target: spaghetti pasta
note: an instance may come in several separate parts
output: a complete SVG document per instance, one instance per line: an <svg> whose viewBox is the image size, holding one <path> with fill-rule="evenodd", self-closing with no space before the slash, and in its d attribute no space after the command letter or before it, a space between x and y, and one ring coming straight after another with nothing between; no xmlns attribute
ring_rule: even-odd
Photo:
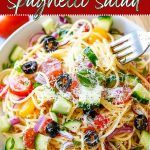
<svg viewBox="0 0 150 150"><path fill-rule="evenodd" d="M144 103L136 98L133 94L138 85L142 86L147 93L149 92L150 84L145 75L141 73L149 64L149 60L145 60L143 56L140 58L142 63L139 68L136 68L137 63L136 61L126 65L121 65L117 60L115 56L112 52L109 43L114 40L113 36L100 26L94 26L89 20L81 19L72 24L61 25L56 27L55 31L59 34L58 40L49 35L42 36L34 45L26 50L22 59L16 61L14 68L4 70L0 72L0 81L2 89L0 85L0 97L2 100L2 110L7 117L9 122L10 118L16 117L20 118L19 124L11 125L11 129L9 128L1 131L7 138L12 137L14 138L23 137L24 149L31 149L28 142L33 145L32 149L40 150L61 149L66 146L66 149L77 149L86 150L91 148L94 150L130 150L139 147L145 147L139 143L141 135L136 126L134 119L138 116L137 112L141 112L148 120L148 115L149 105ZM41 143L36 144L37 138L41 135L45 137L43 140L48 139L42 149L39 148ZM34 136L26 132L32 127L35 136L33 141L29 141L24 136ZM126 129L120 131L126 124L134 129L126 133ZM25 69L32 72L28 73L24 71L22 66L29 62L31 64ZM134 112L132 106L138 106L138 111ZM150 100L148 94L144 98L149 103ZM37 68L32 67L32 62L36 62ZM65 130L63 137L58 130ZM66 43L61 46L59 46L60 41ZM21 71L17 71L15 67L20 67ZM49 41L52 39L56 41Z"/></svg>

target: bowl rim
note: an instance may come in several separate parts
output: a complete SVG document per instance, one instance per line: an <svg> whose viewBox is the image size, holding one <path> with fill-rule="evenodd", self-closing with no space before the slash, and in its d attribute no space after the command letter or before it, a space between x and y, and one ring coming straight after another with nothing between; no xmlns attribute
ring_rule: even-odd
<svg viewBox="0 0 150 150"><path fill-rule="evenodd" d="M0 51L2 51L9 41L19 33L25 29L29 26L31 26L34 22L35 24L35 20L31 19L33 20L31 20L23 25L11 34L4 42L1 46L0 49ZM132 25L139 28L140 30L145 31L145 29L144 29L139 25L135 24L135 23L128 19L123 16L120 16L116 15L112 17L122 18L121 19L126 21L124 22L129 22L129 24L133 24ZM48 17L46 18L51 17L59 17L57 15L53 15L49 16L43 15L45 16L41 16L37 21L39 21L39 23L42 19ZM86 15L88 16L82 15L77 15L80 17L88 17L86 16L95 17L100 15L93 15L95 16L91 15ZM78 17L75 15L68 15L71 17Z"/></svg>

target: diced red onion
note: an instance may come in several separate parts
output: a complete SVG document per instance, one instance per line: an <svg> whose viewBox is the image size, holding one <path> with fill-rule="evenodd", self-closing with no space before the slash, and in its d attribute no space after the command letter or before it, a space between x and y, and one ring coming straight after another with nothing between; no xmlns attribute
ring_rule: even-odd
<svg viewBox="0 0 150 150"><path fill-rule="evenodd" d="M64 143L64 144L61 148L60 150L65 150L70 147L73 146L73 142L68 142Z"/></svg>
<svg viewBox="0 0 150 150"><path fill-rule="evenodd" d="M46 84L46 80L45 79L42 75L38 74L35 78L35 81L41 84Z"/></svg>
<svg viewBox="0 0 150 150"><path fill-rule="evenodd" d="M59 16L59 19L62 24L66 24L69 23L67 19L63 16Z"/></svg>
<svg viewBox="0 0 150 150"><path fill-rule="evenodd" d="M128 125L125 125L121 127L114 130L107 138L107 140L110 140L111 139L116 135L124 133L132 133L133 131L133 127Z"/></svg>
<svg viewBox="0 0 150 150"><path fill-rule="evenodd" d="M42 116L41 116L36 124L35 123L34 130L36 133L39 132L40 127L45 120L46 119L44 115Z"/></svg>
<svg viewBox="0 0 150 150"><path fill-rule="evenodd" d="M43 35L44 35L44 32L39 32L41 33L38 33L32 36L30 40L29 41L29 47L33 46L34 44L35 43L36 43L39 38Z"/></svg>
<svg viewBox="0 0 150 150"><path fill-rule="evenodd" d="M65 40L65 41L59 43L59 46L63 46L67 44L68 42L69 44L69 40Z"/></svg>
<svg viewBox="0 0 150 150"><path fill-rule="evenodd" d="M148 119L148 130L150 133L150 116Z"/></svg>
<svg viewBox="0 0 150 150"><path fill-rule="evenodd" d="M61 131L59 132L61 135L62 136L72 140L73 138L73 136L69 133L65 131Z"/></svg>
<svg viewBox="0 0 150 150"><path fill-rule="evenodd" d="M90 61L87 65L88 68L92 68L93 66L93 65Z"/></svg>
<svg viewBox="0 0 150 150"><path fill-rule="evenodd" d="M15 103L13 106L13 109L17 109L18 107L17 103L16 105Z"/></svg>
<svg viewBox="0 0 150 150"><path fill-rule="evenodd" d="M146 78L149 83L150 83L150 74L148 74Z"/></svg>
<svg viewBox="0 0 150 150"><path fill-rule="evenodd" d="M108 141L107 140L104 144L105 146L105 150L112 150L112 148Z"/></svg>
<svg viewBox="0 0 150 150"><path fill-rule="evenodd" d="M20 119L18 117L14 117L10 119L10 122L12 126L20 123Z"/></svg>
<svg viewBox="0 0 150 150"><path fill-rule="evenodd" d="M17 100L19 101L23 100L25 97L21 97Z"/></svg>
<svg viewBox="0 0 150 150"><path fill-rule="evenodd" d="M53 32L51 36L53 36L56 40L59 36L59 34L57 32Z"/></svg>

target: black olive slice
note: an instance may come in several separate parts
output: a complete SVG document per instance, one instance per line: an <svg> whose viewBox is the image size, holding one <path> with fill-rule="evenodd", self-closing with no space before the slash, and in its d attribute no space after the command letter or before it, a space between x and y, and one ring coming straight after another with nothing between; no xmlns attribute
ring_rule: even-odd
<svg viewBox="0 0 150 150"><path fill-rule="evenodd" d="M72 80L69 74L66 73L61 75L57 78L56 85L57 89L62 90L60 91L66 92L66 91L72 83Z"/></svg>
<svg viewBox="0 0 150 150"><path fill-rule="evenodd" d="M59 132L60 128L58 124L59 123L57 123L53 121L49 123L46 127L46 132L51 138L55 138Z"/></svg>
<svg viewBox="0 0 150 150"><path fill-rule="evenodd" d="M58 47L58 43L54 37L52 36L47 36L43 38L41 42L42 43L43 43L44 48L46 51L47 52L51 52L56 51Z"/></svg>
<svg viewBox="0 0 150 150"><path fill-rule="evenodd" d="M32 74L36 72L37 70L37 62L35 61L28 61L30 62L26 62L26 63L21 66L23 67L21 67L24 73L27 74Z"/></svg>
<svg viewBox="0 0 150 150"><path fill-rule="evenodd" d="M138 115L135 119L134 121L134 125L136 129L141 130L145 130L148 124L148 122L147 118L143 115Z"/></svg>
<svg viewBox="0 0 150 150"><path fill-rule="evenodd" d="M95 132L97 131L88 130L85 135L84 138L84 140L87 145L93 147L91 146L96 146L99 142L99 137L97 133Z"/></svg>
<svg viewBox="0 0 150 150"><path fill-rule="evenodd" d="M84 114L85 114L89 117L93 119L94 119L97 114L97 112L96 111L92 109L93 110L90 110L86 111L88 110L83 110Z"/></svg>

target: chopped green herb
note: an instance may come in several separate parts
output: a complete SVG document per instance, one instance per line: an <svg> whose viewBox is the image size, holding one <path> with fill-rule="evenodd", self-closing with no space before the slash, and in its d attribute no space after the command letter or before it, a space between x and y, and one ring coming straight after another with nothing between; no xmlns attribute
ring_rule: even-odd
<svg viewBox="0 0 150 150"><path fill-rule="evenodd" d="M22 73L23 72L21 66L17 66L16 68L15 66L15 70L19 73Z"/></svg>
<svg viewBox="0 0 150 150"><path fill-rule="evenodd" d="M67 29L61 29L56 32L60 35L59 36L57 39L58 42L62 40L64 35L65 35L69 32L68 31Z"/></svg>
<svg viewBox="0 0 150 150"><path fill-rule="evenodd" d="M14 63L3 63L2 66L2 70L9 69L7 68L12 68L14 65Z"/></svg>
<svg viewBox="0 0 150 150"><path fill-rule="evenodd" d="M100 85L104 83L105 83L106 80L105 75L99 72L96 72L96 77L98 80Z"/></svg>
<svg viewBox="0 0 150 150"><path fill-rule="evenodd" d="M81 142L79 141L73 140L74 147L75 146L80 146L81 144Z"/></svg>
<svg viewBox="0 0 150 150"><path fill-rule="evenodd" d="M124 34L117 29L113 28L111 28L110 31L111 34L124 35Z"/></svg>
<svg viewBox="0 0 150 150"><path fill-rule="evenodd" d="M116 76L114 75L110 75L110 76L106 78L106 87L111 88L116 84Z"/></svg>
<svg viewBox="0 0 150 150"><path fill-rule="evenodd" d="M27 82L26 80L24 83L25 86L28 86L29 84L28 80Z"/></svg>
<svg viewBox="0 0 150 150"><path fill-rule="evenodd" d="M141 73L145 76L147 76L149 72L147 68L146 67L143 69L143 73Z"/></svg>
<svg viewBox="0 0 150 150"><path fill-rule="evenodd" d="M38 88L36 87L43 85L40 83L36 82L33 84L34 88Z"/></svg>
<svg viewBox="0 0 150 150"><path fill-rule="evenodd" d="M62 29L58 30L58 32L59 36L63 36L68 33L68 30L64 29Z"/></svg>
<svg viewBox="0 0 150 150"><path fill-rule="evenodd" d="M141 58L138 58L134 59L135 62L137 62L141 61Z"/></svg>
<svg viewBox="0 0 150 150"><path fill-rule="evenodd" d="M71 33L70 31L70 35L73 35L74 34L73 30Z"/></svg>
<svg viewBox="0 0 150 150"><path fill-rule="evenodd" d="M111 18L111 16L98 16L98 19L107 19Z"/></svg>
<svg viewBox="0 0 150 150"><path fill-rule="evenodd" d="M68 16L63 17L68 21L68 23L72 24L72 19Z"/></svg>

